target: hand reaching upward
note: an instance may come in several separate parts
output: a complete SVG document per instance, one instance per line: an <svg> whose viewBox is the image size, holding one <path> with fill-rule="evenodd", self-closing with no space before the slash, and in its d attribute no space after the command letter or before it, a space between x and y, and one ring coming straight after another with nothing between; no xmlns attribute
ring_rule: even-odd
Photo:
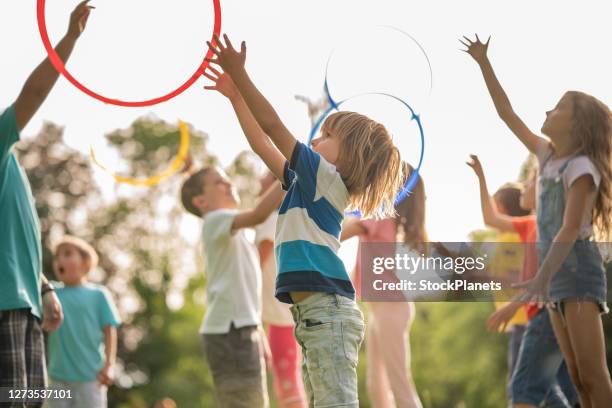
<svg viewBox="0 0 612 408"><path fill-rule="evenodd" d="M476 175L480 178L484 176L484 172L478 156L476 155L471 154L470 157L471 161L466 162L467 165L472 168Z"/></svg>
<svg viewBox="0 0 612 408"><path fill-rule="evenodd" d="M226 34L224 34L225 46L220 40L218 36L214 34L214 45L208 41L207 44L216 57L215 59L206 59L211 63L218 65L227 73L232 77L238 72L245 69L244 68L246 57L246 44L243 40L239 53L234 47Z"/></svg>
<svg viewBox="0 0 612 408"><path fill-rule="evenodd" d="M96 8L88 4L90 0L85 0L78 4L71 14L70 19L67 35L68 36L74 39L78 38L84 30L86 26L91 10Z"/></svg>
<svg viewBox="0 0 612 408"><path fill-rule="evenodd" d="M477 34L475 34L476 41L470 40L467 36L463 36L464 41L460 39L459 41L465 46L467 47L467 50L461 50L472 56L472 57L479 65L487 59L487 53L488 47L491 37L489 37L486 43L482 43Z"/></svg>
<svg viewBox="0 0 612 408"><path fill-rule="evenodd" d="M205 86L204 89L217 91L229 99L232 100L232 99L241 96L237 88L229 75L225 72L221 72L210 66L209 66L203 74L205 77L213 81L214 85L209 86Z"/></svg>

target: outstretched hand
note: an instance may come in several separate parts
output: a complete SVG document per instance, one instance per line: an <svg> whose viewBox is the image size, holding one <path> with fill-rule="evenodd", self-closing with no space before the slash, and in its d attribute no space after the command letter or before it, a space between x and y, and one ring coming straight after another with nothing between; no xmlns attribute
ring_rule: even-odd
<svg viewBox="0 0 612 408"><path fill-rule="evenodd" d="M229 75L225 72L221 72L210 66L209 66L203 74L205 77L213 81L215 85L205 86L204 89L209 90L213 90L217 91L229 99L232 100L232 99L241 96L236 86Z"/></svg>
<svg viewBox="0 0 612 408"><path fill-rule="evenodd" d="M512 319L515 315L517 311L520 306L510 303L491 314L486 323L487 329L491 332L505 332L506 328L508 324Z"/></svg>
<svg viewBox="0 0 612 408"><path fill-rule="evenodd" d="M547 279L543 278L539 272L534 278L523 282L512 284L511 287L517 289L525 289L525 293L521 296L521 300L525 302L536 303L539 307L543 307L547 303L549 283Z"/></svg>
<svg viewBox="0 0 612 408"><path fill-rule="evenodd" d="M244 68L246 57L246 43L242 41L239 53L234 47L226 34L222 35L225 41L225 46L220 40L216 33L214 36L214 45L210 42L206 42L210 49L217 58L206 60L219 66L232 77L238 72L245 69Z"/></svg>
<svg viewBox="0 0 612 408"><path fill-rule="evenodd" d="M475 41L470 40L467 36L463 36L463 40L459 40L463 45L467 47L467 50L461 50L472 56L472 57L479 65L487 59L487 54L488 46L491 38L490 35L486 43L482 43L477 34L475 36Z"/></svg>
<svg viewBox="0 0 612 408"><path fill-rule="evenodd" d="M89 5L90 0L84 0L76 6L70 16L69 26L68 31L66 35L74 39L77 39L85 29L91 10L95 8L95 7Z"/></svg>
<svg viewBox="0 0 612 408"><path fill-rule="evenodd" d="M470 161L466 162L467 165L472 168L475 173L479 178L484 176L484 172L480 161L477 155L471 154L470 157Z"/></svg>

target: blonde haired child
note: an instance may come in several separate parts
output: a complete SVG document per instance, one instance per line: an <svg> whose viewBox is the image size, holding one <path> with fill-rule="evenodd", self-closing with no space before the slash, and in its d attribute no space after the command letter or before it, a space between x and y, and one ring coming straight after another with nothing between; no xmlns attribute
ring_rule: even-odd
<svg viewBox="0 0 612 408"><path fill-rule="evenodd" d="M234 81L236 90L229 97L236 111L248 110L268 137L247 137L250 145L287 189L287 194L280 208L275 243L278 270L276 296L279 300L293 304L292 311L295 323L295 335L304 355L303 369L305 386L310 406L337 406L358 407L357 367L358 353L364 334L363 316L354 299L354 290L344 266L337 254L343 214L347 207L359 208L365 216L394 214L393 202L401 184L400 154L383 126L362 115L352 112L339 112L328 117L321 129L321 136L312 141L312 148L297 141L284 125L273 108L251 81L245 70L246 46L243 41L239 52L234 49L228 38L224 35L225 45L216 37L215 46L209 45L216 57L212 62L221 66L227 75L212 70L205 75L217 84L206 89L220 89L220 82Z"/></svg>

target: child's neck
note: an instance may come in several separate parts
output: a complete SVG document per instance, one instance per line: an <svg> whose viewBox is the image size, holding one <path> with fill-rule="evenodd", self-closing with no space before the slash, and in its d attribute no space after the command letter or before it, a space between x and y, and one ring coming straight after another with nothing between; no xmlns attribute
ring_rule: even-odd
<svg viewBox="0 0 612 408"><path fill-rule="evenodd" d="M554 155L552 155L556 158L560 158L572 155L576 153L579 149L575 144L565 143L555 143L553 144L554 150Z"/></svg>
<svg viewBox="0 0 612 408"><path fill-rule="evenodd" d="M85 285L87 283L87 279L88 278L84 277L73 283L67 284L69 283L65 283L65 286L68 287L77 287Z"/></svg>

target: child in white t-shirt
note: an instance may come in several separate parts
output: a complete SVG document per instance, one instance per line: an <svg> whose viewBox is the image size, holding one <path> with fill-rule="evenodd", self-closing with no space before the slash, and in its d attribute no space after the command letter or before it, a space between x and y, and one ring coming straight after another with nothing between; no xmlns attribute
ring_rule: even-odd
<svg viewBox="0 0 612 408"><path fill-rule="evenodd" d="M280 203L283 194L278 182L271 187L253 209L244 211L237 210L239 200L234 187L225 173L217 167L206 167L192 174L184 183L181 190L181 199L186 211L203 218L203 241L207 281L206 290L208 306L200 330L203 339L205 355L212 375L219 406L246 407L268 407L267 389L259 326L261 322L261 274L256 248L246 237L243 229L254 226L264 221Z"/></svg>

